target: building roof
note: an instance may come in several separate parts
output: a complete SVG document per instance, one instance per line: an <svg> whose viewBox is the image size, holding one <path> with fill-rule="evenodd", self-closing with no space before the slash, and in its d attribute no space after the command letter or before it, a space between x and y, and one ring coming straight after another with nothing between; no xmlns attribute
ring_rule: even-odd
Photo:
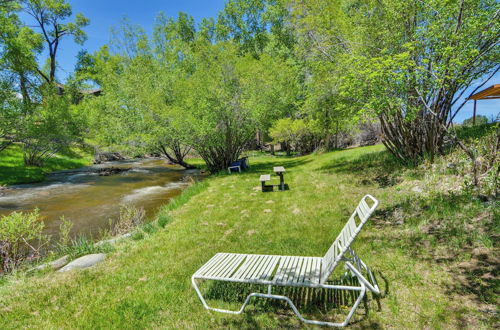
<svg viewBox="0 0 500 330"><path fill-rule="evenodd" d="M101 88L96 88L94 89L82 89L77 91L81 94L87 95L96 94L98 94L102 92ZM63 84L59 83L57 83L57 87L62 90L63 90L67 87Z"/></svg>
<svg viewBox="0 0 500 330"><path fill-rule="evenodd" d="M480 91L473 95L468 98L469 100L474 99L472 100L491 99L500 99L500 84L495 84L481 91Z"/></svg>

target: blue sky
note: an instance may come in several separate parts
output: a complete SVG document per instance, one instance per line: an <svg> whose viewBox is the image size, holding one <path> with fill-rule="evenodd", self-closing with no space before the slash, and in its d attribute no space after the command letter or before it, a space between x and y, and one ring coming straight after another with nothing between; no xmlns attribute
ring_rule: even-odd
<svg viewBox="0 0 500 330"><path fill-rule="evenodd" d="M484 115L490 119L492 117L496 118L500 113L500 99L493 99L489 100L481 100L477 101L477 114ZM454 121L455 122L459 123L468 118L472 117L474 101L470 100L466 104L462 109L457 116ZM500 72L496 72L498 73L484 85L479 89L482 90L491 86L495 84L500 84ZM463 96L467 96L483 81L479 80L469 88ZM461 104L465 97L462 97L460 101L456 104Z"/></svg>
<svg viewBox="0 0 500 330"><path fill-rule="evenodd" d="M105 0L69 0L73 10L73 14L81 13L90 19L90 24L84 29L87 34L88 39L83 46L77 45L70 38L64 39L60 46L58 62L58 70L57 75L60 81L64 81L67 75L73 71L76 61L76 56L81 49L85 49L91 53L97 50L103 45L109 43L110 39L110 28L119 25L123 17L127 17L133 23L141 26L147 33L151 33L155 17L162 11L168 16L177 17L178 13L182 11L187 13L194 17L197 22L200 22L203 17L216 17L219 11L224 8L225 0Z"/></svg>
<svg viewBox="0 0 500 330"><path fill-rule="evenodd" d="M188 13L198 22L205 17L216 17L218 12L223 9L226 0L105 0L70 0L74 13L82 13L90 19L90 25L85 28L88 38L83 46L77 45L71 40L67 39L62 42L59 55L58 77L60 81L64 81L66 76L74 70L77 54L81 49L85 49L92 53L110 41L110 28L119 25L123 17L128 17L132 23L140 25L147 33L151 33L154 19L161 10L167 15L175 18L180 11ZM495 100L478 100L477 113L489 117L496 117L500 112L500 99ZM455 122L460 122L472 116L473 110L473 101L469 101L455 118ZM485 88L495 84L500 84L500 72L483 87ZM474 85L463 95L468 96L474 88Z"/></svg>

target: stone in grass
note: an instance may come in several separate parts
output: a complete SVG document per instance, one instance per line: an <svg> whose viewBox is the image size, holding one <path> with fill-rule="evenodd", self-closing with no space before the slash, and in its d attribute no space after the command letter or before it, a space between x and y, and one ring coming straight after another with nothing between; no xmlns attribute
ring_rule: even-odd
<svg viewBox="0 0 500 330"><path fill-rule="evenodd" d="M101 253L98 254L94 254L86 255L74 260L59 270L58 272L64 272L69 271L75 269L81 269L90 267L104 260L107 254Z"/></svg>
<svg viewBox="0 0 500 330"><path fill-rule="evenodd" d="M55 270L59 269L64 266L69 262L69 256L67 255L58 259L38 266L30 270L30 271L37 270L43 270L48 269Z"/></svg>
<svg viewBox="0 0 500 330"><path fill-rule="evenodd" d="M414 192L418 193L422 193L424 191L418 186L414 186L411 190Z"/></svg>

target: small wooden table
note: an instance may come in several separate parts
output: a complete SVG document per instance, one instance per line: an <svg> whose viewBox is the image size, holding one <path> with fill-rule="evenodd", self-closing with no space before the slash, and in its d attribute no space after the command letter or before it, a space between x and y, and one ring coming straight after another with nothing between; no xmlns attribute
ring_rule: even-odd
<svg viewBox="0 0 500 330"><path fill-rule="evenodd" d="M283 191L285 190L285 186L283 174L285 172L285 168L283 166L279 166L277 167L273 167L273 171L280 177L280 182L279 189Z"/></svg>

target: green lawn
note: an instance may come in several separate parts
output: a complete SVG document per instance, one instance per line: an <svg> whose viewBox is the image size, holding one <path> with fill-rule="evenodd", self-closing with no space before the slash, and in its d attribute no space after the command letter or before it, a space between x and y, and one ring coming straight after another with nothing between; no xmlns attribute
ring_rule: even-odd
<svg viewBox="0 0 500 330"><path fill-rule="evenodd" d="M190 276L217 252L320 256L324 254L363 195L369 193L380 200L379 210L361 233L354 245L355 250L375 272L383 293L378 301L371 295L355 314L352 320L354 328L479 328L494 325L496 296L492 290L496 282L480 278L480 264L474 264L482 252L488 259L495 248L490 232L468 227L469 222L480 221L483 225L493 221L495 205L484 203L461 193L445 193L418 169L403 169L391 159L381 145L295 158L260 156L250 157L251 170L242 174L213 176L190 188L171 205L163 210L174 218L170 224L141 240L122 241L105 262L89 270L62 274L12 275L0 284L0 323L2 329L39 328L137 329L142 328L266 328L276 327L295 328L304 326L286 306L256 299L241 316L209 312L203 308L190 284ZM290 186L290 191L267 193L258 192L260 174L271 173L272 166L286 166L285 180ZM343 302L332 309L327 298L324 306L309 306L304 303L305 315L339 322L339 314L346 314ZM215 305L236 307L235 298L242 298L245 288L212 286L210 297L216 297L227 290L226 299L209 301ZM439 181L456 179L454 175L442 174ZM418 185L422 192L411 190Z"/></svg>
<svg viewBox="0 0 500 330"><path fill-rule="evenodd" d="M54 157L46 161L43 167L24 166L23 157L21 146L17 145L12 145L0 153L0 185L6 185L24 183L29 183L43 181L45 174L55 171L60 170L82 167L90 164L92 160L92 155L89 153L75 148L64 154L58 154Z"/></svg>

